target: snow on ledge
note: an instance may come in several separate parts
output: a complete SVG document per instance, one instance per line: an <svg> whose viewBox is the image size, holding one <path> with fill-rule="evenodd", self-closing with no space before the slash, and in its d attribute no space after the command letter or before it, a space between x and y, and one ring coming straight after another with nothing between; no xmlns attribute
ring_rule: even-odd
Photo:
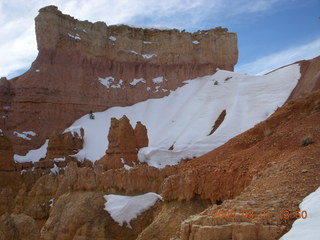
<svg viewBox="0 0 320 240"><path fill-rule="evenodd" d="M30 150L25 156L15 154L14 157L15 162L23 163L24 162L38 162L41 158L45 158L46 156L48 144L49 140L46 140L44 144L39 148L34 150Z"/></svg>
<svg viewBox="0 0 320 240"><path fill-rule="evenodd" d="M80 38L79 34L73 35L69 33L68 34L69 37L74 39L77 40L81 40L81 36Z"/></svg>
<svg viewBox="0 0 320 240"><path fill-rule="evenodd" d="M105 78L98 77L99 82L108 88L110 88L111 85L114 81L115 80L114 77L110 76Z"/></svg>
<svg viewBox="0 0 320 240"><path fill-rule="evenodd" d="M196 40L192 41L192 43L196 45L200 44L200 42Z"/></svg>
<svg viewBox="0 0 320 240"><path fill-rule="evenodd" d="M280 240L286 240L315 239L319 239L320 233L319 222L320 224L320 210L319 206L320 198L320 186L316 191L305 197L299 206L300 212L305 211L307 212L307 216L305 219L301 218L296 220L293 224L291 230L280 238Z"/></svg>
<svg viewBox="0 0 320 240"><path fill-rule="evenodd" d="M81 130L82 126L80 125L78 126L72 126L66 129L63 133L64 133L70 132L74 138L75 137L82 139L81 132Z"/></svg>
<svg viewBox="0 0 320 240"><path fill-rule="evenodd" d="M103 195L106 201L104 210L105 210L110 214L114 221L116 221L121 227L125 222L128 228L132 228L130 224L131 220L136 219L139 215L153 206L157 201L159 199L163 201L163 199L160 195L150 192L142 195L132 196L115 195L113 194L107 195Z"/></svg>
<svg viewBox="0 0 320 240"><path fill-rule="evenodd" d="M140 78L138 79L134 78L132 81L131 83L130 81L130 85L134 86L141 82L142 83L146 83L146 80L144 78Z"/></svg>
<svg viewBox="0 0 320 240"><path fill-rule="evenodd" d="M113 41L113 42L117 40L117 38L113 36L111 36L110 35L109 40Z"/></svg>
<svg viewBox="0 0 320 240"><path fill-rule="evenodd" d="M152 79L153 83L158 84L163 82L164 80L165 79L161 76L162 77L157 77Z"/></svg>
<svg viewBox="0 0 320 240"><path fill-rule="evenodd" d="M16 131L14 131L13 134L20 138L21 138L25 140L29 140L30 142L31 138L30 136L35 137L33 136L37 136L35 135L37 134L32 131L25 131L21 133L20 133Z"/></svg>
<svg viewBox="0 0 320 240"><path fill-rule="evenodd" d="M145 59L150 59L157 56L157 54L144 54L141 56Z"/></svg>

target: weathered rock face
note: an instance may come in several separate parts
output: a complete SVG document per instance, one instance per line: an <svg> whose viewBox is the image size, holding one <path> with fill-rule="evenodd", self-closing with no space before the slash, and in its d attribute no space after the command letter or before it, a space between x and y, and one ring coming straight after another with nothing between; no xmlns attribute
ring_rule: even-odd
<svg viewBox="0 0 320 240"><path fill-rule="evenodd" d="M153 209L143 212L138 218L132 221L132 228L124 227L119 226L111 217L107 211L103 210L105 201L102 194L94 192L74 192L70 193L66 193L57 199L53 206L48 219L41 230L41 239L46 240L50 240L54 239L58 240L69 239L91 239L95 240L102 239L135 239L139 232L151 223L153 218Z"/></svg>
<svg viewBox="0 0 320 240"><path fill-rule="evenodd" d="M3 240L27 240L31 239L38 240L40 236L38 227L37 226L35 220L28 216L24 214L14 215L16 214L11 214L5 213L7 214L3 214L0 218L0 239Z"/></svg>
<svg viewBox="0 0 320 240"><path fill-rule="evenodd" d="M320 89L320 56L319 56L315 58L314 59L301 61L298 62L301 66L300 70L301 74L301 78L300 78L298 83L294 90L292 92L288 100L293 100L306 94L316 90Z"/></svg>
<svg viewBox="0 0 320 240"><path fill-rule="evenodd" d="M76 132L69 132L58 134L57 134L50 136L48 144L47 151L46 160L52 160L56 158L62 158L67 156L77 154L78 150L83 148L83 143L84 131L82 127L80 130L80 135Z"/></svg>
<svg viewBox="0 0 320 240"><path fill-rule="evenodd" d="M8 116L5 123L1 121L0 126L13 141L15 153L24 153L26 149L38 147L55 131L61 132L76 119L90 111L101 111L113 106L121 106L130 105L149 98L162 97L183 84L184 80L214 73L216 68L232 70L237 61L238 54L236 33L227 33L227 29L219 28L193 33L181 32L177 30L164 30L133 28L126 26L108 26L103 22L92 23L85 21L79 21L69 16L63 14L55 7L51 6L41 9L36 19L36 32L39 54L29 71L22 75L9 81L1 78L0 103L0 112ZM18 139L12 135L12 131L33 131L39 134L30 141L24 141L17 144ZM10 107L9 111L2 109L6 106Z"/></svg>
<svg viewBox="0 0 320 240"><path fill-rule="evenodd" d="M128 118L124 115L121 119L112 118L109 130L108 139L109 143L108 148L104 157L96 162L96 164L102 164L105 169L114 169L123 167L125 165L132 166L138 163L137 153L140 148L148 146L148 141L147 130L145 126L140 122L137 123L135 129L133 129Z"/></svg>
<svg viewBox="0 0 320 240"><path fill-rule="evenodd" d="M0 131L0 170L10 171L14 170L15 166L14 165L13 154L14 156L12 144L10 140L5 136L3 134L1 130Z"/></svg>
<svg viewBox="0 0 320 240"><path fill-rule="evenodd" d="M182 166L181 173L171 179L168 186L176 186L175 183L181 183L184 187L181 192L187 193L190 189L204 197L211 196L212 202L219 200L221 205L215 205L198 215L191 217L182 224L180 240L189 239L218 240L237 239L278 239L288 230L293 221L293 214L290 215L291 219L286 219L278 213L285 210L293 213L299 210L299 204L304 197L318 188L320 176L319 172L320 164L317 160L320 153L319 143L320 139L319 117L320 113L320 90L312 94L288 103L281 108L268 119L246 132L232 139L228 143L197 159L191 161ZM219 216L219 211L228 212L234 211L239 214L235 218ZM303 139L307 136L312 139L314 143L304 146ZM250 212L254 215L250 218L243 217L242 213ZM262 211L269 213L265 218L259 216ZM167 192L173 194L181 190L178 188ZM201 180L193 177L194 175L203 176ZM234 183L238 188L233 188Z"/></svg>
<svg viewBox="0 0 320 240"><path fill-rule="evenodd" d="M148 139L147 128L139 121L138 121L134 130L135 139L136 141L136 145L138 149L145 147L147 147L149 142Z"/></svg>

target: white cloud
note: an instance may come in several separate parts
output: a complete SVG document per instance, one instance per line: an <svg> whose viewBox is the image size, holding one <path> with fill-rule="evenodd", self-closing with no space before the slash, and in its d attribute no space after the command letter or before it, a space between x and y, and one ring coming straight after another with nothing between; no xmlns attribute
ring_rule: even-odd
<svg viewBox="0 0 320 240"><path fill-rule="evenodd" d="M180 28L190 28L194 27L201 28L202 21L208 18L214 27L215 21L223 22L223 19L233 17L240 14L264 11L272 7L278 0L257 0L253 2L250 0L200 0L196 1L192 0L97 0L41 0L11 0L9 1L0 1L0 52L3 57L0 61L0 76L12 76L17 70L26 69L35 58L37 53L36 46L34 28L34 18L40 8L49 5L57 5L62 12L70 15L81 20L98 21L105 21L108 25L112 24L125 23L157 25Z"/></svg>
<svg viewBox="0 0 320 240"><path fill-rule="evenodd" d="M238 66L236 66L236 72L243 72L251 74L259 75L264 74L271 71L283 66L287 65L300 60L309 59L313 58L320 55L320 38L302 45L293 47L280 52L269 55L256 60L255 61Z"/></svg>

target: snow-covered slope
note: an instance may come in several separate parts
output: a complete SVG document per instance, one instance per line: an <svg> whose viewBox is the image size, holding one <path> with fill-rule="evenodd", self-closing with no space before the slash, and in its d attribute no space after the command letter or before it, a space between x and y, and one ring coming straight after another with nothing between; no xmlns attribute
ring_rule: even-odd
<svg viewBox="0 0 320 240"><path fill-rule="evenodd" d="M320 222L320 210L319 206L320 200L320 186L317 190L306 197L299 206L300 212L305 211L305 214L301 218L296 220L293 224L291 230L283 236L280 240L298 240L302 239L307 240L314 240L320 238L320 230L319 226Z"/></svg>
<svg viewBox="0 0 320 240"><path fill-rule="evenodd" d="M103 195L106 201L104 209L109 212L112 218L122 227L125 222L127 225L127 227L132 228L130 224L131 220L135 219L142 213L150 208L159 200L163 200L161 196L152 192L141 195L133 196L126 196L110 194L111 195Z"/></svg>
<svg viewBox="0 0 320 240"><path fill-rule="evenodd" d="M121 118L124 114L130 119L131 125L135 125L137 121L141 121L148 128L149 147L141 149L139 153L139 159L155 167L162 167L175 164L184 158L192 158L202 155L223 144L231 138L247 130L265 119L284 103L297 83L300 76L300 66L296 64L278 70L267 75L259 76L250 76L246 74L219 70L215 74L187 81L183 87L171 92L169 96L159 99L152 99L127 107L114 107L102 112L95 113L95 120L90 120L87 114L73 123L71 127L81 126L85 129L84 147L77 156L81 159L85 158L94 161L100 159L105 153L108 143L107 138L111 117ZM226 117L220 126L213 134L209 135L215 122L223 110L226 110ZM168 150L173 144L175 150Z"/></svg>

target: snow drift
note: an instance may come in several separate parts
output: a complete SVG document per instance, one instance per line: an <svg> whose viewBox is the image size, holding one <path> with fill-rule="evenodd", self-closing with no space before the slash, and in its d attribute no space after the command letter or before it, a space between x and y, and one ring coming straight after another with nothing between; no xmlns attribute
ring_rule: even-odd
<svg viewBox="0 0 320 240"><path fill-rule="evenodd" d="M108 145L107 138L111 117L119 118L126 114L133 126L139 120L148 128L149 146L140 150L138 156L140 161L155 167L161 168L167 165L175 165L182 159L197 157L206 153L223 144L233 137L251 128L271 115L278 107L282 106L296 85L300 75L300 68L298 64L294 64L262 76L254 76L222 70L218 70L215 74L186 81L184 86L170 92L169 96L158 99L151 99L126 107L114 107L102 112L95 113L95 120L92 120L86 115L74 122L70 127L83 127L85 131L84 142L84 147L77 155L79 160L87 159L94 162L104 155ZM218 117L225 109L226 115L220 126L211 135L210 133ZM173 151L168 149L173 146ZM21 155L15 159L21 159Z"/></svg>

